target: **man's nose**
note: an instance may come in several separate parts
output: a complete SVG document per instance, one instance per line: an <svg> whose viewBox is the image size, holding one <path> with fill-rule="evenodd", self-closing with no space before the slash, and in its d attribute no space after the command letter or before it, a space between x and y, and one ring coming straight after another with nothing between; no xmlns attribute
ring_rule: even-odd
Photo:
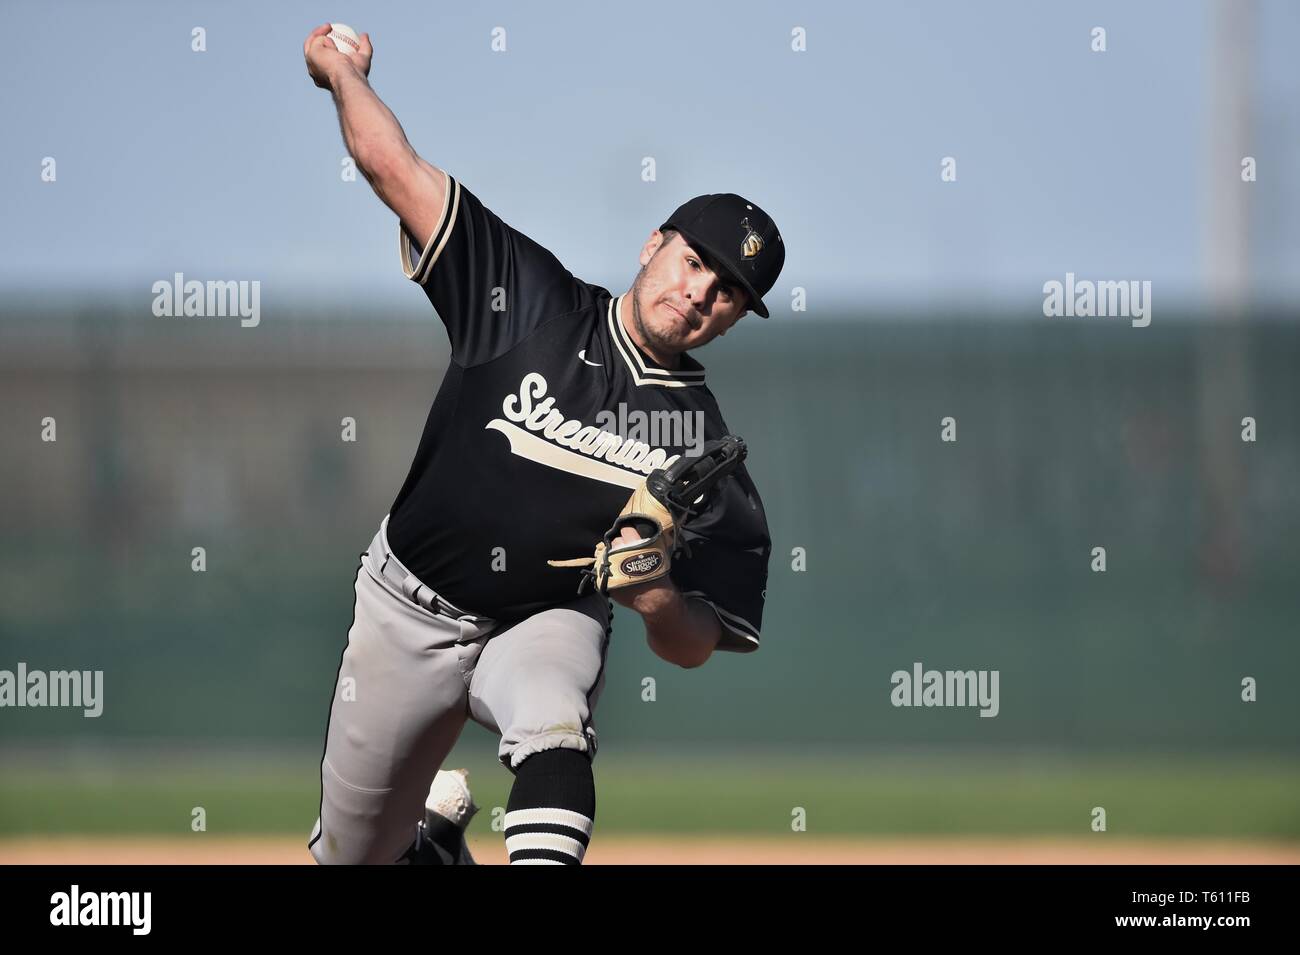
<svg viewBox="0 0 1300 955"><path fill-rule="evenodd" d="M708 299L715 281L711 276L699 276L687 284L686 296L697 308Z"/></svg>

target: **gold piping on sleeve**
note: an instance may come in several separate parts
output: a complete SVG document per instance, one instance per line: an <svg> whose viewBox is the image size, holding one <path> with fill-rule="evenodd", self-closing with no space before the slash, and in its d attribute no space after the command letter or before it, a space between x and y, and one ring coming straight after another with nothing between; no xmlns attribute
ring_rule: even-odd
<svg viewBox="0 0 1300 955"><path fill-rule="evenodd" d="M742 618L723 609L699 591L683 592L683 597L697 599L707 604L717 615L720 623L732 633L748 641L756 647L760 645L761 636L755 628Z"/></svg>
<svg viewBox="0 0 1300 955"><path fill-rule="evenodd" d="M446 196L438 224L420 255L418 267L412 265L411 258L412 241L408 233L399 221L399 250L403 271L406 277L422 285L427 281L432 269L454 228L458 211L460 192L460 184L443 170L446 183Z"/></svg>

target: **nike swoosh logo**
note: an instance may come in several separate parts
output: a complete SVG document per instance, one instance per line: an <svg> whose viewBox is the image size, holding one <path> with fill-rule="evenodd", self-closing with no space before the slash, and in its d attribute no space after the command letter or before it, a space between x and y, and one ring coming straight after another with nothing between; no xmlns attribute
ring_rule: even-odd
<svg viewBox="0 0 1300 955"><path fill-rule="evenodd" d="M589 361L585 358L585 349L583 349L578 352L578 357L586 364L597 367L603 367L601 363Z"/></svg>

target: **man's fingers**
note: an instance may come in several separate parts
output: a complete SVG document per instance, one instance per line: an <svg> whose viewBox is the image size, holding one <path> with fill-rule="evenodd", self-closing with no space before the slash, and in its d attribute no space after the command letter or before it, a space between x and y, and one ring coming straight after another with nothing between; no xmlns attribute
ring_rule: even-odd
<svg viewBox="0 0 1300 955"><path fill-rule="evenodd" d="M330 31L331 27L328 23L313 29L304 42L304 56L308 56L311 45L317 38L326 36Z"/></svg>
<svg viewBox="0 0 1300 955"><path fill-rule="evenodd" d="M372 56L373 51L368 33L362 33L360 39L360 53L368 57Z"/></svg>

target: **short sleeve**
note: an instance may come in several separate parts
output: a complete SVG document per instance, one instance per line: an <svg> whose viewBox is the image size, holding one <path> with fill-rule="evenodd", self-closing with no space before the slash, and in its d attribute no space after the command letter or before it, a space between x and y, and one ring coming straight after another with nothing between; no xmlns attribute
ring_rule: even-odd
<svg viewBox="0 0 1300 955"><path fill-rule="evenodd" d="M717 649L735 652L750 652L759 648L771 545L763 507L756 488L742 468L733 480L724 482L720 499L705 513L689 524L682 537L689 545L690 553L673 558L672 577L685 597L699 599L711 606L722 625L722 636Z"/></svg>
<svg viewBox="0 0 1300 955"><path fill-rule="evenodd" d="M454 359L464 367L484 363L504 354L550 318L577 311L588 304L592 292L563 266L552 253L506 223L446 172L447 195L440 221L422 250L399 222L400 257L405 276L421 286L447 329Z"/></svg>

